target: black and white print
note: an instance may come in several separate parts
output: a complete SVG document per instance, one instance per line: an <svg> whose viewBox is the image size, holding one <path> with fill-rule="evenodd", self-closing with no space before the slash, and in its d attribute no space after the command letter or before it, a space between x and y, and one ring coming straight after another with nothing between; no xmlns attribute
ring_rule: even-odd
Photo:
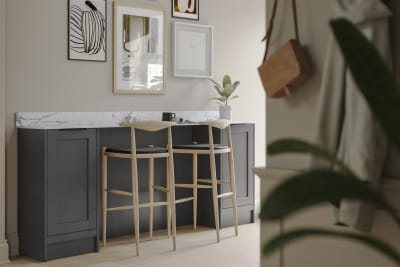
<svg viewBox="0 0 400 267"><path fill-rule="evenodd" d="M68 19L69 43L68 58L71 60L106 61L106 0L69 0L68 3L69 12Z"/></svg>

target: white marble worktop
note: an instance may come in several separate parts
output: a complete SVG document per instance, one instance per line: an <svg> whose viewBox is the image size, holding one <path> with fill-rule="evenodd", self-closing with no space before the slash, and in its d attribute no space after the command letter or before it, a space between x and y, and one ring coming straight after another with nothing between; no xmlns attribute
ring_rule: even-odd
<svg viewBox="0 0 400 267"><path fill-rule="evenodd" d="M132 112L16 112L16 128L41 129L62 129L85 128L97 128L120 127L119 122L149 120L161 120L163 111L137 111ZM219 115L219 111L166 111L176 113L176 119L178 122L181 118L185 125L190 124L195 124L198 122L207 120L218 119ZM243 122L233 122L236 124L245 123Z"/></svg>

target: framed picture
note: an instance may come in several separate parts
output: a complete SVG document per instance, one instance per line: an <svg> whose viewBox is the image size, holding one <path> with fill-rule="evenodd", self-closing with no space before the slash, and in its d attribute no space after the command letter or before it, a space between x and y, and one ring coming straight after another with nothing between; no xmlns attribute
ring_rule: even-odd
<svg viewBox="0 0 400 267"><path fill-rule="evenodd" d="M182 18L195 20L199 20L199 0L171 0L172 2L172 17Z"/></svg>
<svg viewBox="0 0 400 267"><path fill-rule="evenodd" d="M134 3L130 1L116 0L114 4L114 93L164 94L164 31L164 20L165 18L163 10L152 6L148 6Z"/></svg>
<svg viewBox="0 0 400 267"><path fill-rule="evenodd" d="M175 77L189 77L208 78L212 76L212 53L213 31L212 26L174 22L173 25L173 72Z"/></svg>
<svg viewBox="0 0 400 267"><path fill-rule="evenodd" d="M75 60L98 61L106 61L106 53L107 9L106 0L68 0L68 60Z"/></svg>

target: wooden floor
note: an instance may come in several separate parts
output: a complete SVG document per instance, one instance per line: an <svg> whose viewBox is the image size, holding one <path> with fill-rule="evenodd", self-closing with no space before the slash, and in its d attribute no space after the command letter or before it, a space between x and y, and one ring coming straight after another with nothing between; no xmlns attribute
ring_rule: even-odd
<svg viewBox="0 0 400 267"><path fill-rule="evenodd" d="M225 266L234 267L259 267L259 239L260 235L258 222L253 224L243 225L239 226L239 237L234 237L234 228L224 228L221 232L221 242L217 245L215 230L207 228L198 229L196 233L186 227L178 229L177 242L177 251L172 251L172 241L162 236L165 233L158 233L157 240L149 241L144 241L140 243L140 256L136 257L134 239L127 237L109 240L105 249L102 246L99 253L94 253L46 262L40 262L27 258L18 258L12 261L8 264L1 265L1 267L15 267L19 266L36 267L59 267L66 266L70 267L74 266L109 267L135 266L146 267L187 267L211 267L216 266L221 267Z"/></svg>

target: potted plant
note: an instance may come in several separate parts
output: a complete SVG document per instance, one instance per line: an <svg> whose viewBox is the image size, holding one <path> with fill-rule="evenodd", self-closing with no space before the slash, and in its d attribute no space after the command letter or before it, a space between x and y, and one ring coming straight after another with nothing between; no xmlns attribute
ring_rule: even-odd
<svg viewBox="0 0 400 267"><path fill-rule="evenodd" d="M232 81L230 76L229 75L225 75L222 82L222 85L219 84L214 80L210 78L209 80L214 84L214 88L215 88L219 96L211 99L217 100L220 104L219 109L220 118L222 119L226 119L231 120L231 106L229 105L229 101L239 97L238 95L232 95L240 84L240 81L235 81L232 85Z"/></svg>

